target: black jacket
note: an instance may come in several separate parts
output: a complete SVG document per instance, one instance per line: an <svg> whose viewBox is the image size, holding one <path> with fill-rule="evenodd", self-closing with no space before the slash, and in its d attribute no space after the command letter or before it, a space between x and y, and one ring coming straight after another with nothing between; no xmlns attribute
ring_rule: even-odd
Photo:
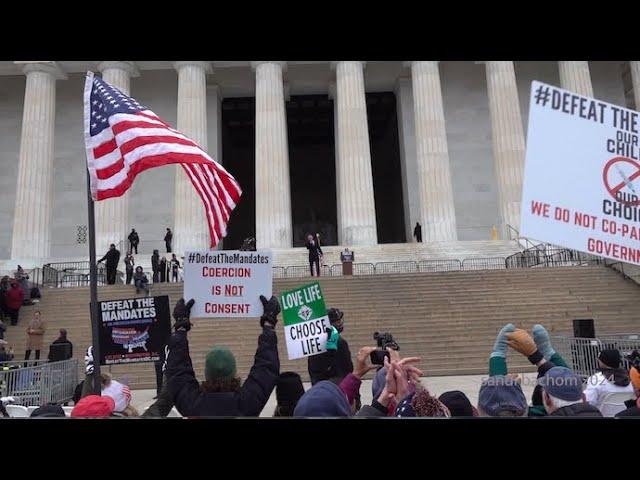
<svg viewBox="0 0 640 480"><path fill-rule="evenodd" d="M586 402L583 402L563 407L556 410L548 416L552 417L554 416L573 417L602 417L602 415L598 408Z"/></svg>
<svg viewBox="0 0 640 480"><path fill-rule="evenodd" d="M133 232L129 234L128 239L130 242L130 243L135 245L139 244L139 237L137 233L138 232Z"/></svg>
<svg viewBox="0 0 640 480"><path fill-rule="evenodd" d="M313 245L307 241L306 246L306 247L309 251L309 261L315 260L319 259L319 256L324 254L323 253L321 247L319 246L317 242L316 243L315 241Z"/></svg>
<svg viewBox="0 0 640 480"><path fill-rule="evenodd" d="M328 351L321 354L308 357L308 369L312 385L323 380L335 379L340 381L349 374L353 372L353 365L349 348L347 341L340 337L338 341L338 347L336 351Z"/></svg>
<svg viewBox="0 0 640 480"><path fill-rule="evenodd" d="M98 261L100 262L104 261L106 258L106 263L107 267L111 267L115 268L118 265L120 257L120 252L116 249L112 249L114 250L110 250Z"/></svg>
<svg viewBox="0 0 640 480"><path fill-rule="evenodd" d="M172 240L172 236L173 236L171 232L167 232L164 238L164 241L168 243L170 243Z"/></svg>
<svg viewBox="0 0 640 480"><path fill-rule="evenodd" d="M640 417L640 409L637 405L637 399L633 399L625 402L626 409L622 411L615 415L615 417Z"/></svg>
<svg viewBox="0 0 640 480"><path fill-rule="evenodd" d="M151 257L152 270L154 274L160 270L160 259L159 254L153 254Z"/></svg>
<svg viewBox="0 0 640 480"><path fill-rule="evenodd" d="M59 337L51 343L53 344L51 345L68 344L69 346L68 355L64 358L60 358L60 360L64 360L69 359L73 357L73 347L72 342L65 338ZM53 358L55 358L55 350L50 349L49 358L48 356L49 361L54 361Z"/></svg>
<svg viewBox="0 0 640 480"><path fill-rule="evenodd" d="M168 387L177 410L184 416L259 416L277 383L280 367L277 345L277 337L273 329L269 327L263 327L263 331L258 338L258 345L253 366L246 380L238 392L213 393L202 391L194 373L189 352L187 336L186 332L180 331L173 334L169 342L169 352L167 356L167 365L166 376L168 380Z"/></svg>

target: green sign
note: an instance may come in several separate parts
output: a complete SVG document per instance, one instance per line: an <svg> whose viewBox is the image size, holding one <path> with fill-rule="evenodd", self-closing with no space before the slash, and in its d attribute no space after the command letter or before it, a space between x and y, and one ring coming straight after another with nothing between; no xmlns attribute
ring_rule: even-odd
<svg viewBox="0 0 640 480"><path fill-rule="evenodd" d="M282 292L280 296L288 354L290 360L314 355L325 352L327 336L326 329L330 327L323 295L319 283L315 282L290 291Z"/></svg>

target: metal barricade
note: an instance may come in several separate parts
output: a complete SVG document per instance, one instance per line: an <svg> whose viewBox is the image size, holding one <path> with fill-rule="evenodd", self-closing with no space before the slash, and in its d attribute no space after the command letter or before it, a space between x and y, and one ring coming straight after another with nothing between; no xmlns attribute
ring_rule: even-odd
<svg viewBox="0 0 640 480"><path fill-rule="evenodd" d="M354 263L353 266L353 275L372 275L376 273L374 264L370 263Z"/></svg>
<svg viewBox="0 0 640 480"><path fill-rule="evenodd" d="M396 261L394 262L379 262L375 264L375 273L379 274L400 273L414 273L418 272L418 266L417 262L413 261Z"/></svg>
<svg viewBox="0 0 640 480"><path fill-rule="evenodd" d="M555 336L551 338L551 343L558 354L560 354L572 370L584 378L588 377L595 373L598 369L598 356L602 348L602 344L600 339L590 338L582 338Z"/></svg>
<svg viewBox="0 0 640 480"><path fill-rule="evenodd" d="M16 404L25 406L38 405L44 405L50 403L61 403L67 401L73 397L74 391L78 383L78 359L71 359L58 362L46 362L38 365L19 368L0 367L0 395L5 396L11 396L15 398Z"/></svg>
<svg viewBox="0 0 640 480"><path fill-rule="evenodd" d="M286 267L286 268L284 277L288 278L296 278L311 277L309 265L294 265ZM331 276L331 267L328 265L321 265L321 276ZM314 274L315 272L315 266L314 268Z"/></svg>
<svg viewBox="0 0 640 480"><path fill-rule="evenodd" d="M422 260L418 262L418 272L438 272L461 271L461 262L457 259L444 259L442 260Z"/></svg>
<svg viewBox="0 0 640 480"><path fill-rule="evenodd" d="M276 266L274 266L273 269L273 278L285 278L286 276L286 272L284 267Z"/></svg>
<svg viewBox="0 0 640 480"><path fill-rule="evenodd" d="M462 265L462 271L479 270L487 270L506 269L506 263L505 258L501 257L471 257L463 260Z"/></svg>

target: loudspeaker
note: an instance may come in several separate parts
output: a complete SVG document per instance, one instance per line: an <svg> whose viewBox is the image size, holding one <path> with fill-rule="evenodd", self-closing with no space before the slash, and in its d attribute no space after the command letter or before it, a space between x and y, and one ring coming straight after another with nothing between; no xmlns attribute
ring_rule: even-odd
<svg viewBox="0 0 640 480"><path fill-rule="evenodd" d="M595 338L594 319L573 319L573 327L574 337L579 338Z"/></svg>

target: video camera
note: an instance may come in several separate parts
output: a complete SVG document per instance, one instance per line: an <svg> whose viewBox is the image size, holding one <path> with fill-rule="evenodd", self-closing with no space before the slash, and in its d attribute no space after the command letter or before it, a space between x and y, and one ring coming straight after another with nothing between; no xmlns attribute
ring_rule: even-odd
<svg viewBox="0 0 640 480"><path fill-rule="evenodd" d="M387 332L383 333L375 332L374 331L373 338L377 343L378 350L373 351L370 355L371 363L375 365L383 365L385 357L389 358L389 353L386 348L389 348L398 351L400 348L396 341L393 338L392 334Z"/></svg>

